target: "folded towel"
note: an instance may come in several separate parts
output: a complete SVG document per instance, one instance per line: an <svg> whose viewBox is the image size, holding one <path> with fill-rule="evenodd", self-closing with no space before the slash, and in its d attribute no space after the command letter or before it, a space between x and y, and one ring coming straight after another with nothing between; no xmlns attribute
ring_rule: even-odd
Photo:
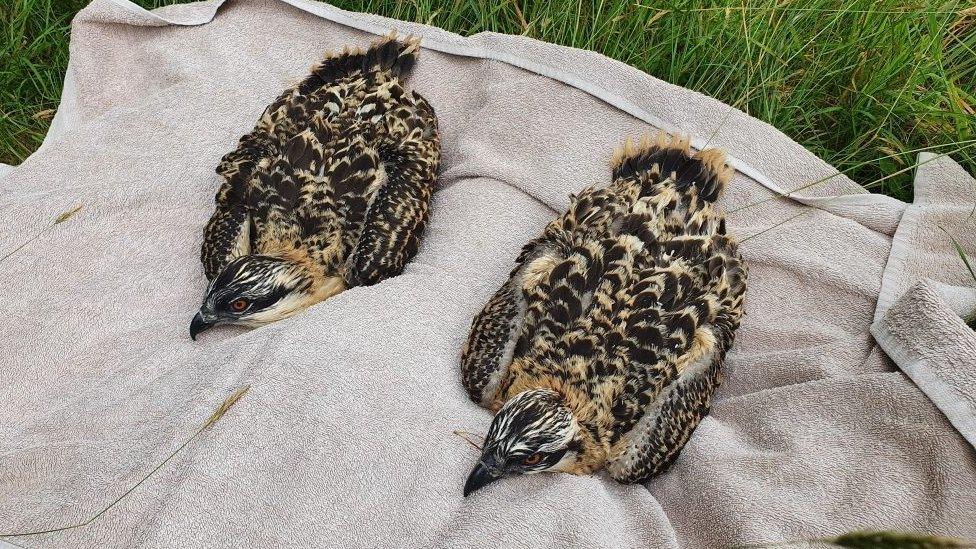
<svg viewBox="0 0 976 549"><path fill-rule="evenodd" d="M976 314L976 283L954 247L953 238L971 255L976 241L976 180L948 157L922 152L916 174L914 204L908 206L896 231L871 331L883 349L936 405L972 445L976 448L976 333L961 320Z"/></svg>
<svg viewBox="0 0 976 549"><path fill-rule="evenodd" d="M970 290L968 297L948 287L941 287L929 281L922 281L916 284L885 313L883 317L872 326L872 332L883 349L937 406L972 445L976 448L976 333L964 323L949 303L968 301L970 310L976 310L976 291Z"/></svg>

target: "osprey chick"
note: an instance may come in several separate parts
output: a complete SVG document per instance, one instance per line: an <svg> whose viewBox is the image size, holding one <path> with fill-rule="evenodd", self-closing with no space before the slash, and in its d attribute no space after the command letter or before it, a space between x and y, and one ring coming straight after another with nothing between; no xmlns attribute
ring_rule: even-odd
<svg viewBox="0 0 976 549"><path fill-rule="evenodd" d="M635 144L629 141L613 158L613 182L605 188L589 188L572 198L568 212L551 222L538 237L524 247L509 278L476 317L461 357L463 383L473 401L497 412L487 434L480 459L465 484L464 496L504 476L548 471L585 474L605 467L613 478L624 483L643 482L669 466L709 409L724 358L742 315L747 273L734 240L726 234L725 217L713 206L731 175L720 150L707 150L691 156L688 140L669 140L663 135Z"/></svg>
<svg viewBox="0 0 976 549"><path fill-rule="evenodd" d="M400 79L412 68L419 51L418 39L396 40L391 34L365 50L349 48L318 63L304 80L283 92L262 114L255 128L240 139L237 149L224 156L216 170L223 180L215 198L216 208L204 232L201 257L210 284L204 302L190 325L191 337L216 324L257 326L285 318L355 285L370 285L400 273L416 252L427 218L440 156L437 122L432 107L418 93L405 90Z"/></svg>

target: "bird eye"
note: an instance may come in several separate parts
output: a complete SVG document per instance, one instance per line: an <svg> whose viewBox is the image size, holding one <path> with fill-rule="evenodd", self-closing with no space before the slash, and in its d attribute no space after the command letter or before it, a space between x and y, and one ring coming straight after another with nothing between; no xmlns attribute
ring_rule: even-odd
<svg viewBox="0 0 976 549"><path fill-rule="evenodd" d="M523 464L530 466L538 464L542 459L542 453L534 453L523 459Z"/></svg>
<svg viewBox="0 0 976 549"><path fill-rule="evenodd" d="M235 300L231 303L231 308L235 311L240 312L245 310L248 306L248 301L242 298Z"/></svg>

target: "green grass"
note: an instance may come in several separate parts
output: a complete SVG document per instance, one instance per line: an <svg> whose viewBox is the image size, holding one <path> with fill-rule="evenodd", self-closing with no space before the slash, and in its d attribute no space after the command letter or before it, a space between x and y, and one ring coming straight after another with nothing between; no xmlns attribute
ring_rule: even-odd
<svg viewBox="0 0 976 549"><path fill-rule="evenodd" d="M931 147L951 154L973 173L976 167L976 105L976 10L971 1L879 0L740 0L738 4L673 0L508 1L436 0L337 0L340 7L428 23L467 35L485 30L526 35L553 42L599 51L665 80L712 95L775 126L862 184L873 182L873 189L907 200L911 197L910 180L917 149ZM66 60L69 20L85 0L12 0L0 7L3 34L0 38L0 162L18 163L39 145L57 103ZM150 9L173 0L139 0Z"/></svg>
<svg viewBox="0 0 976 549"><path fill-rule="evenodd" d="M943 227L943 230L952 244L955 251L971 277L972 277L974 283L976 283L976 261L970 259L966 251L958 241L947 231ZM968 318L964 319L968 326L976 330L976 313L974 315Z"/></svg>

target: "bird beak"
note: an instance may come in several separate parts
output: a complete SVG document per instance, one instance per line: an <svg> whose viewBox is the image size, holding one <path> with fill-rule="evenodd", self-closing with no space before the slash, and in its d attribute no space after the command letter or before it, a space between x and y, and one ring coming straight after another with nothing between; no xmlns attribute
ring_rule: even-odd
<svg viewBox="0 0 976 549"><path fill-rule="evenodd" d="M462 494L466 497L475 491L497 480L503 476L501 470L494 467L492 460L482 457L470 474L465 484ZM487 465L485 461L489 462Z"/></svg>
<svg viewBox="0 0 976 549"><path fill-rule="evenodd" d="M209 328L215 324L215 322L206 320L201 312L197 312L193 318L190 325L190 330L189 328L191 339L195 340L197 335L201 332Z"/></svg>

